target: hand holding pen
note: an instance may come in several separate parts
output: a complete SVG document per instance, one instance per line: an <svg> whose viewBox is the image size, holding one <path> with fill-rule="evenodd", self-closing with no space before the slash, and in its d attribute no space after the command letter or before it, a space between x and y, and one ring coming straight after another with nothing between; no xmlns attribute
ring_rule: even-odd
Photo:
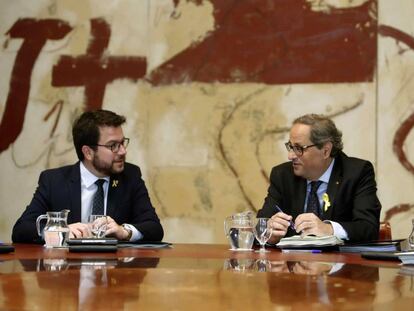
<svg viewBox="0 0 414 311"><path fill-rule="evenodd" d="M288 221L290 222L290 228L294 230L296 230L294 224L292 220ZM284 213L280 207L276 204L275 203L275 208L279 211L277 212L281 212Z"/></svg>

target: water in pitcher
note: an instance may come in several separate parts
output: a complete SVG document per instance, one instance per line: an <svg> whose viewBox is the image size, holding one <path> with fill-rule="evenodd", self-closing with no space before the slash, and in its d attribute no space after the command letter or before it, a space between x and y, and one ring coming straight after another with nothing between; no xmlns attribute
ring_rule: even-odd
<svg viewBox="0 0 414 311"><path fill-rule="evenodd" d="M254 240L254 235L252 227L232 227L229 231L229 239L231 246L232 249L247 250L252 248Z"/></svg>
<svg viewBox="0 0 414 311"><path fill-rule="evenodd" d="M66 241L69 236L69 228L67 224L67 218L69 211L65 209L60 211L49 211L44 214L38 216L36 220L36 226L39 237L40 235L45 241L45 248L61 247L66 246ZM45 226L42 231L40 223L43 220L48 220Z"/></svg>
<svg viewBox="0 0 414 311"><path fill-rule="evenodd" d="M52 227L47 230L44 231L44 234L45 244L47 248L59 247L63 247L67 245L65 243L69 236L69 228L54 228Z"/></svg>

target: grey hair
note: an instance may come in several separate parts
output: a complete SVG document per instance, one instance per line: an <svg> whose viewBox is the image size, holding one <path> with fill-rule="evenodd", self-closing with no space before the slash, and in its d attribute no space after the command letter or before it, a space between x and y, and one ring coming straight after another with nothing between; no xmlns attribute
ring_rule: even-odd
<svg viewBox="0 0 414 311"><path fill-rule="evenodd" d="M310 139L320 150L327 141L332 143L331 157L336 157L343 148L342 136L342 132L338 130L334 122L329 118L323 115L315 114L306 114L294 120L292 124L302 124L311 126Z"/></svg>

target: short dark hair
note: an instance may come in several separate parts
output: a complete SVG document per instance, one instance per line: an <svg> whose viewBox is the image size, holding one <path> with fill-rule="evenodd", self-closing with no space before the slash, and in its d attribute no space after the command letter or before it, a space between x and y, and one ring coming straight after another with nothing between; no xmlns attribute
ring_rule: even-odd
<svg viewBox="0 0 414 311"><path fill-rule="evenodd" d="M342 132L338 130L334 122L329 118L323 115L317 114L308 114L298 118L293 121L293 124L303 124L311 126L310 139L312 143L316 145L320 149L327 141L332 143L331 157L336 157L343 148L342 136Z"/></svg>
<svg viewBox="0 0 414 311"><path fill-rule="evenodd" d="M125 123L126 119L124 116L117 115L117 114L111 111L105 110L98 110L94 111L89 111L85 112L78 117L75 121L73 125L72 132L73 140L76 152L79 160L82 161L84 157L82 150L83 145L90 146L95 149L98 143L100 138L100 134L99 127L105 126L114 127L118 127Z"/></svg>

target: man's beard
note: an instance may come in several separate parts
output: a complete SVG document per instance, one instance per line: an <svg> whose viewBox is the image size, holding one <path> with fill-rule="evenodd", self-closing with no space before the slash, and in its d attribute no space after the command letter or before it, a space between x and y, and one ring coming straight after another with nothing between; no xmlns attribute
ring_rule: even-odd
<svg viewBox="0 0 414 311"><path fill-rule="evenodd" d="M121 156L116 158L115 160L110 163L105 163L95 154L92 161L92 164L95 169L96 170L102 174L106 176L111 176L112 174L116 174L122 172L124 169L124 165L119 169L118 169L114 166L120 162L118 161L125 161L125 156Z"/></svg>

